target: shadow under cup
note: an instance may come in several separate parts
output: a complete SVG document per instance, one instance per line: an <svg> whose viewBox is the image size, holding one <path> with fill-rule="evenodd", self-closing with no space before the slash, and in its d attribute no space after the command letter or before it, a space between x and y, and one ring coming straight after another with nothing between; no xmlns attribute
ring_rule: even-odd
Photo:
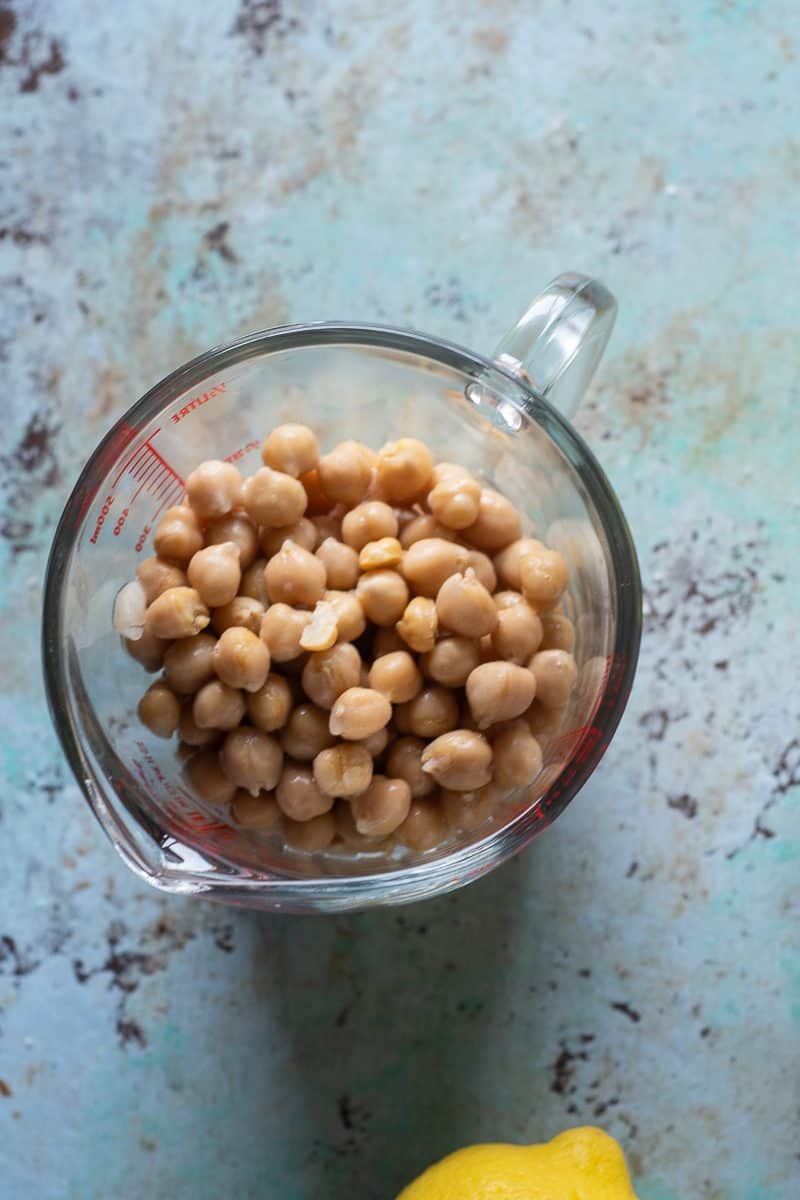
<svg viewBox="0 0 800 1200"><path fill-rule="evenodd" d="M67 504L55 537L46 579L43 648L49 703L62 744L90 805L128 866L159 888L271 909L326 911L413 900L461 886L513 855L559 814L595 768L617 725L631 687L640 639L641 597L635 552L618 501L593 455L568 423L510 372L454 345L391 329L321 325L271 330L201 356L163 381L129 411L92 454ZM275 835L249 833L230 823L227 812L207 805L188 786L175 745L152 736L136 718L136 707L149 679L124 651L111 625L114 597L147 553L158 513L181 499L184 477L204 458L229 458L247 475L261 465L260 445L269 428L290 419L312 425L324 450L349 437L376 447L403 434L424 440L438 458L461 463L516 504L529 528L566 557L572 575L563 608L575 625L578 683L561 728L544 743L544 768L533 786L513 794L474 832L458 834L433 851L418 855L398 846L387 852L354 853L338 844L312 857L289 851Z"/></svg>

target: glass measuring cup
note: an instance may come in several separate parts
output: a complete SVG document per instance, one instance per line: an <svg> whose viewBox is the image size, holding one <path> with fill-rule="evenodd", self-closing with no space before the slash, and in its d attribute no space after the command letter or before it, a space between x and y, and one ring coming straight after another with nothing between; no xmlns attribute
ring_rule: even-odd
<svg viewBox="0 0 800 1200"><path fill-rule="evenodd" d="M156 385L121 418L91 455L68 501L54 539L45 584L43 652L48 703L67 758L96 816L129 868L164 892L205 895L225 902L273 910L332 911L410 901L464 885L516 853L556 817L588 778L606 748L624 709L634 674L640 638L641 598L636 553L616 497L593 455L565 417L574 411L605 347L615 317L616 303L603 286L581 275L561 275L539 296L490 358L421 334L371 325L320 324L269 329L199 356ZM229 458L247 475L261 465L259 447L268 428L288 419L311 423L325 449L350 436L376 447L403 434L422 438L440 458L461 462L510 498L548 543L565 554L572 574L564 608L575 624L578 684L561 727L544 742L544 768L533 786L516 792L476 829L455 834L436 850L416 854L400 846L359 855L339 844L312 856L294 852L273 836L244 831L222 810L208 806L187 784L175 746L151 735L136 719L136 705L149 680L123 651L112 627L113 598L151 548L151 534L160 513L182 498L185 476L205 458Z"/></svg>

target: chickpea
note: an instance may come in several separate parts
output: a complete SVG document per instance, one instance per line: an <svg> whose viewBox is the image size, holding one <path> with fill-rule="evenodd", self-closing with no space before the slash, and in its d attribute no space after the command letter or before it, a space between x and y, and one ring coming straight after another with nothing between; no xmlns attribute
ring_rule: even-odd
<svg viewBox="0 0 800 1200"><path fill-rule="evenodd" d="M435 600L419 596L413 598L406 607L402 617L396 626L397 633L410 648L419 653L430 652L434 647L438 630L438 615Z"/></svg>
<svg viewBox="0 0 800 1200"><path fill-rule="evenodd" d="M214 667L213 654L216 640L210 634L201 633L193 638L179 640L172 644L164 657L164 671L167 684L176 692L186 695L193 694L204 684L214 677Z"/></svg>
<svg viewBox="0 0 800 1200"><path fill-rule="evenodd" d="M480 550L491 553L501 550L520 537L521 531L520 517L517 511L508 499L492 489L484 488L481 492L479 513L476 521L463 532L465 539Z"/></svg>
<svg viewBox="0 0 800 1200"><path fill-rule="evenodd" d="M395 831L395 838L409 849L418 852L430 850L439 845L447 836L447 827L444 815L437 798L422 798L412 802L405 820Z"/></svg>
<svg viewBox="0 0 800 1200"><path fill-rule="evenodd" d="M458 573L451 576L443 583L437 594L436 605L440 625L466 637L479 638L492 632L497 624L498 614L491 595L477 578L473 569L468 567L464 574Z"/></svg>
<svg viewBox="0 0 800 1200"><path fill-rule="evenodd" d="M431 484L433 488L446 480L454 478L472 478L472 474L465 466L445 461L442 461L435 464L431 474Z"/></svg>
<svg viewBox="0 0 800 1200"><path fill-rule="evenodd" d="M402 572L405 579L417 594L427 597L435 597L445 580L458 572L463 572L467 567L469 552L466 547L438 538L425 538L414 543L405 553L402 565Z"/></svg>
<svg viewBox="0 0 800 1200"><path fill-rule="evenodd" d="M187 504L168 508L159 521L153 536L153 542L157 557L176 563L184 568L191 558L204 544L203 536L196 514Z"/></svg>
<svg viewBox="0 0 800 1200"><path fill-rule="evenodd" d="M564 650L544 650L534 655L529 664L529 668L536 680L536 696L540 704L547 708L559 709L564 707L568 702L577 678L577 669L574 657Z"/></svg>
<svg viewBox="0 0 800 1200"><path fill-rule="evenodd" d="M407 818L411 804L411 794L409 786L405 780L379 776L374 777L369 787L361 794L353 798L350 806L356 829L363 837L382 838L394 832Z"/></svg>
<svg viewBox="0 0 800 1200"><path fill-rule="evenodd" d="M421 738L408 736L399 738L392 743L386 762L386 770L391 777L404 779L409 786L412 798L418 798L431 793L435 788L434 778L422 770L421 757L426 744Z"/></svg>
<svg viewBox="0 0 800 1200"><path fill-rule="evenodd" d="M332 706L329 722L329 729L334 736L341 737L349 741L361 741L387 725L392 715L392 704L381 694L373 689L355 686L348 688L339 695Z"/></svg>
<svg viewBox="0 0 800 1200"><path fill-rule="evenodd" d="M192 703L188 703L183 706L178 727L178 732L182 745L192 748L199 747L209 747L217 743L222 736L219 730L211 728L201 728L195 723L192 712Z"/></svg>
<svg viewBox="0 0 800 1200"><path fill-rule="evenodd" d="M529 603L538 608L548 608L556 603L567 587L569 580L569 571L566 561L560 553L543 547L539 550L532 550L522 554L520 560L521 589Z"/></svg>
<svg viewBox="0 0 800 1200"><path fill-rule="evenodd" d="M429 743L422 752L421 759L422 770L433 776L437 783L451 790L472 790L489 782L491 778L492 748L481 734L473 731L457 729L440 736Z"/></svg>
<svg viewBox="0 0 800 1200"><path fill-rule="evenodd" d="M369 753L373 759L380 757L386 749L390 740L389 730L385 727L382 729L378 730L360 743Z"/></svg>
<svg viewBox="0 0 800 1200"><path fill-rule="evenodd" d="M255 831L266 831L276 828L281 818L281 811L274 796L263 793L255 795L244 789L238 789L234 796L231 807L232 816L237 823L244 828Z"/></svg>
<svg viewBox="0 0 800 1200"><path fill-rule="evenodd" d="M535 538L518 538L495 555L494 564L499 581L507 588L519 592L521 588L520 563L522 555L543 549L543 544Z"/></svg>
<svg viewBox="0 0 800 1200"><path fill-rule="evenodd" d="M235 795L236 787L223 772L220 766L217 753L213 750L202 750L187 760L183 770L188 785L206 802L214 805L223 806L229 803Z"/></svg>
<svg viewBox="0 0 800 1200"><path fill-rule="evenodd" d="M310 622L313 615L309 612L297 610L286 604L279 603L270 605L265 614L261 624L260 637L268 649L273 660L284 664L299 657L302 653L301 638L306 627Z"/></svg>
<svg viewBox="0 0 800 1200"><path fill-rule="evenodd" d="M423 685L422 676L412 656L406 651L396 651L375 659L369 671L369 687L381 693L392 703L400 703L412 700L420 691Z"/></svg>
<svg viewBox="0 0 800 1200"><path fill-rule="evenodd" d="M497 656L493 644L491 635L484 635L478 642L478 646L481 663L496 662Z"/></svg>
<svg viewBox="0 0 800 1200"><path fill-rule="evenodd" d="M359 553L359 566L362 571L370 571L382 568L391 568L396 566L402 561L403 551L399 541L395 538L386 537L366 544Z"/></svg>
<svg viewBox="0 0 800 1200"><path fill-rule="evenodd" d="M323 541L329 537L341 542L342 518L340 514L340 507L336 506L331 512L314 517L313 520L317 533L315 549L319 548Z"/></svg>
<svg viewBox="0 0 800 1200"><path fill-rule="evenodd" d="M561 708L547 708L536 699L524 715L525 720L532 734L540 741L553 737L560 732L565 722L567 711L566 706Z"/></svg>
<svg viewBox="0 0 800 1200"><path fill-rule="evenodd" d="M407 644L399 635L395 628L389 627L382 627L375 630L372 641L372 658L376 659L392 652L407 649Z"/></svg>
<svg viewBox="0 0 800 1200"><path fill-rule="evenodd" d="M180 702L171 689L159 680L151 686L138 703L137 713L140 720L154 735L163 738L170 738L178 728L181 712Z"/></svg>
<svg viewBox="0 0 800 1200"><path fill-rule="evenodd" d="M280 776L276 791L276 799L283 813L294 821L304 822L326 813L333 807L334 797L321 791L310 768L293 762L287 762Z"/></svg>
<svg viewBox="0 0 800 1200"><path fill-rule="evenodd" d="M254 633L259 635L265 612L264 604L246 595L237 595L230 603L215 608L211 616L211 623L212 627L218 635L232 626L239 626L247 629Z"/></svg>
<svg viewBox="0 0 800 1200"><path fill-rule="evenodd" d="M122 639L126 652L148 672L152 673L160 669L166 653L172 644L171 641L162 639L145 629L140 637L134 640L126 638Z"/></svg>
<svg viewBox="0 0 800 1200"><path fill-rule="evenodd" d="M457 475L453 474L437 483L428 494L428 502L432 514L442 525L455 530L462 530L473 524L479 516L481 490L480 485L468 475Z"/></svg>
<svg viewBox="0 0 800 1200"><path fill-rule="evenodd" d="M307 495L301 483L289 475L275 471L268 467L262 467L246 480L242 489L242 503L249 516L258 525L273 527L288 526L298 521L304 514L307 504Z"/></svg>
<svg viewBox="0 0 800 1200"><path fill-rule="evenodd" d="M353 592L339 591L326 591L323 596L323 601L332 605L335 613L339 642L353 642L362 635L366 628L366 619L358 597Z"/></svg>
<svg viewBox="0 0 800 1200"><path fill-rule="evenodd" d="M255 796L261 791L271 791L277 785L283 766L283 752L279 742L264 731L246 726L241 726L227 734L219 753L220 764L227 777L239 787L248 791Z"/></svg>
<svg viewBox="0 0 800 1200"><path fill-rule="evenodd" d="M259 539L261 548L265 555L269 558L278 553L287 541L291 540L297 545L308 551L313 551L317 541L317 528L313 521L304 516L297 521L290 525L277 528L266 527L261 530Z"/></svg>
<svg viewBox="0 0 800 1200"><path fill-rule="evenodd" d="M414 499L426 490L430 483L434 460L429 448L416 439L404 437L381 447L376 467L377 483L382 495L395 503L403 503Z"/></svg>
<svg viewBox="0 0 800 1200"><path fill-rule="evenodd" d="M265 643L248 629L232 626L224 631L216 643L214 650L214 665L217 676L230 687L242 689L248 692L256 692L265 684L270 666L270 653Z"/></svg>
<svg viewBox="0 0 800 1200"><path fill-rule="evenodd" d="M285 753L293 759L302 762L310 762L324 749L332 745L336 739L330 734L328 726L329 713L313 704L300 704L292 712L280 735L281 744Z"/></svg>
<svg viewBox="0 0 800 1200"><path fill-rule="evenodd" d="M474 791L453 791L442 788L439 794L440 804L447 823L454 832L474 832L482 827L493 813L496 798L491 785L487 785Z"/></svg>
<svg viewBox="0 0 800 1200"><path fill-rule="evenodd" d="M372 757L364 745L341 743L320 752L313 761L313 774L320 791L329 796L351 798L364 792L369 786L372 779L373 769Z"/></svg>
<svg viewBox="0 0 800 1200"><path fill-rule="evenodd" d="M190 561L187 571L189 584L197 591L204 603L211 608L229 604L237 594L241 579L241 572L238 547L233 541L209 546L197 552Z"/></svg>
<svg viewBox="0 0 800 1200"><path fill-rule="evenodd" d="M241 498L242 480L238 469L231 463L218 460L209 460L202 463L190 473L186 481L187 501L202 522L209 521L228 515L239 503Z"/></svg>
<svg viewBox="0 0 800 1200"><path fill-rule="evenodd" d="M288 423L276 427L267 437L262 446L261 454L264 465L292 476L297 477L314 469L317 465L319 458L319 449L316 437L312 430L304 424Z"/></svg>
<svg viewBox="0 0 800 1200"><path fill-rule="evenodd" d="M407 732L423 738L435 738L457 727L459 713L458 702L452 691L440 686L425 687L412 701L398 707L395 711L395 722L399 732ZM401 728L401 722L407 725L406 729Z"/></svg>
<svg viewBox="0 0 800 1200"><path fill-rule="evenodd" d="M302 672L302 684L304 692L313 702L322 708L331 709L340 695L348 689L358 686L360 676L361 658L356 648L351 643L338 643L329 649L311 654Z"/></svg>
<svg viewBox="0 0 800 1200"><path fill-rule="evenodd" d="M359 504L343 517L341 530L342 542L359 552L369 543L384 538L397 538L399 526L397 516L389 505L378 499Z"/></svg>
<svg viewBox="0 0 800 1200"><path fill-rule="evenodd" d="M495 593L493 598L498 611L516 606L522 604L528 604L524 596L517 591L511 590L503 590Z"/></svg>
<svg viewBox="0 0 800 1200"><path fill-rule="evenodd" d="M536 681L530 669L506 662L487 662L475 668L466 681L466 693L471 712L480 730L485 729L493 724L520 716L530 706L536 691Z"/></svg>
<svg viewBox="0 0 800 1200"><path fill-rule="evenodd" d="M280 602L292 605L297 604L311 607L321 598L326 588L325 568L321 561L308 551L297 545L291 539L286 541L280 551L269 560L264 570L264 575L268 596L273 603Z"/></svg>
<svg viewBox="0 0 800 1200"><path fill-rule="evenodd" d="M399 536L401 546L406 549L423 540L436 539L454 541L456 537L455 532L442 525L430 514L425 513L420 515L415 515L403 528Z"/></svg>
<svg viewBox="0 0 800 1200"><path fill-rule="evenodd" d="M469 553L467 567L472 569L479 580L489 593L494 593L497 586L497 576L491 559L481 551L470 549Z"/></svg>
<svg viewBox="0 0 800 1200"><path fill-rule="evenodd" d="M185 586L187 582L186 573L179 567L161 559L156 556L152 556L142 561L135 573L144 590L146 606L165 591L174 587Z"/></svg>
<svg viewBox="0 0 800 1200"><path fill-rule="evenodd" d="M270 673L261 688L246 695L245 700L248 716L255 727L265 732L270 733L282 728L288 720L292 708L293 698L289 684L281 675Z"/></svg>
<svg viewBox="0 0 800 1200"><path fill-rule="evenodd" d="M439 640L431 651L421 657L421 666L425 676L449 688L463 687L469 675L481 662L478 643L474 640L461 636L454 636Z"/></svg>
<svg viewBox="0 0 800 1200"><path fill-rule="evenodd" d="M542 767L542 753L538 743L530 731L525 720L516 720L499 732L492 740L493 759L492 770L493 779L496 784L512 789L527 786L533 782Z"/></svg>
<svg viewBox="0 0 800 1200"><path fill-rule="evenodd" d="M383 839L377 838L368 838L358 832L354 820L350 803L345 800L341 800L336 803L333 812L337 835L345 845L358 849L370 848Z"/></svg>
<svg viewBox="0 0 800 1200"><path fill-rule="evenodd" d="M561 650L572 652L575 646L575 629L573 623L563 614L544 613L541 620L543 634L540 646L540 650Z"/></svg>
<svg viewBox="0 0 800 1200"><path fill-rule="evenodd" d="M257 600L264 608L269 603L264 576L264 570L267 564L266 558L258 556L248 568L243 571L238 595Z"/></svg>
<svg viewBox="0 0 800 1200"><path fill-rule="evenodd" d="M320 852L325 849L333 842L336 835L336 823L333 816L329 811L307 820L300 822L284 817L282 823L285 840L288 845L299 852L310 853Z"/></svg>
<svg viewBox="0 0 800 1200"><path fill-rule="evenodd" d="M237 546L239 553L239 565L243 572L255 561L258 548L258 539L256 530L246 513L239 511L234 511L206 525L205 536L206 546L232 542Z"/></svg>
<svg viewBox="0 0 800 1200"><path fill-rule="evenodd" d="M332 538L325 538L316 550L316 556L322 563L325 568L328 588L346 592L356 586L359 574L359 560L358 553L354 548Z"/></svg>
<svg viewBox="0 0 800 1200"><path fill-rule="evenodd" d="M307 505L306 512L309 517L316 517L329 513L334 506L334 502L323 490L319 476L318 468L314 467L310 470L300 474L299 480L307 494Z"/></svg>
<svg viewBox="0 0 800 1200"><path fill-rule="evenodd" d="M195 697L192 707L192 717L196 726L201 729L211 729L230 730L239 725L245 713L245 701L241 692L218 680L211 680L200 688Z"/></svg>
<svg viewBox="0 0 800 1200"><path fill-rule="evenodd" d="M492 646L495 656L520 665L527 664L531 656L539 647L542 637L542 624L537 614L525 601L502 610L497 613L497 625L492 634Z"/></svg>
<svg viewBox="0 0 800 1200"><path fill-rule="evenodd" d="M371 484L374 455L367 447L356 441L347 441L340 443L332 452L320 458L317 468L320 482L323 492L334 501L350 506L358 504L366 494Z"/></svg>
<svg viewBox="0 0 800 1200"><path fill-rule="evenodd" d="M304 650L316 652L326 650L333 646L338 637L337 610L333 603L324 599L317 602L314 608L311 621L307 624L301 636L300 643Z"/></svg>
<svg viewBox="0 0 800 1200"><path fill-rule="evenodd" d="M210 618L208 609L195 589L181 586L168 589L156 598L147 608L145 630L157 637L175 639L193 636L203 630L209 623Z"/></svg>
<svg viewBox="0 0 800 1200"><path fill-rule="evenodd" d="M408 587L402 576L393 570L375 570L361 577L357 585L356 594L366 616L377 625L384 626L394 625L402 616L409 599Z"/></svg>

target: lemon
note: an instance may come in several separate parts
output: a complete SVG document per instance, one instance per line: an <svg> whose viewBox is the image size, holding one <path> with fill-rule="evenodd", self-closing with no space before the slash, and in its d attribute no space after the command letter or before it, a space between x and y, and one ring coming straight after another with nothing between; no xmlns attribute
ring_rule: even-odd
<svg viewBox="0 0 800 1200"><path fill-rule="evenodd" d="M455 1152L429 1168L403 1191L396 1200L636 1200L622 1150L615 1140L596 1127L582 1127L566 1131L548 1143L525 1146L506 1144L475 1145Z"/></svg>

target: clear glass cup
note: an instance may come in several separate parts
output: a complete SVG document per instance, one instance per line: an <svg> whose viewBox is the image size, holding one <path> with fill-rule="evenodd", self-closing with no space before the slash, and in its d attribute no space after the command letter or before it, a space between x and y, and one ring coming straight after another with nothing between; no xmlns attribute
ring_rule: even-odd
<svg viewBox="0 0 800 1200"><path fill-rule="evenodd" d="M421 334L383 327L328 324L283 327L253 334L194 359L155 386L118 421L89 458L60 519L47 569L43 629L44 670L51 713L68 760L91 807L121 857L140 877L161 890L270 910L337 911L417 900L467 884L516 853L558 816L589 776L605 750L623 712L634 674L641 630L641 594L635 551L620 506L596 459L564 416L575 409L607 342L617 306L605 287L580 275L564 275L540 296L490 358ZM231 458L246 474L260 466L259 449L266 430L285 419L311 423L325 448L350 436L376 446L404 434L424 439L439 457L460 462L509 497L570 564L571 580L564 608L575 624L579 681L561 728L544 742L544 768L532 787L518 791L475 829L422 854L396 846L387 852L354 853L338 843L314 856L288 850L278 838L239 829L225 811L208 806L187 784L175 745L152 736L136 719L136 704L150 679L124 651L111 625L114 597L150 549L150 534L159 513L182 498L184 476L204 458Z"/></svg>

